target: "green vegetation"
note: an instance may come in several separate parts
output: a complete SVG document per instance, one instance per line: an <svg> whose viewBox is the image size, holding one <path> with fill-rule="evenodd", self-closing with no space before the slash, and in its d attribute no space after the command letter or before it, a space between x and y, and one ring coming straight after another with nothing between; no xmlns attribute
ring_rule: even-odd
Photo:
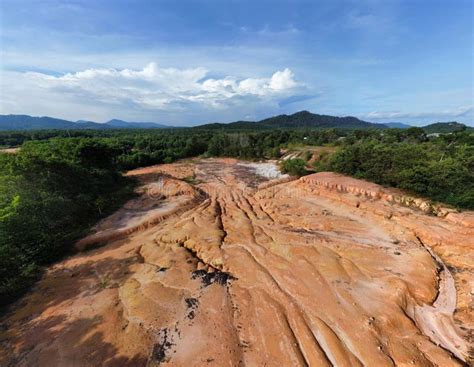
<svg viewBox="0 0 474 367"><path fill-rule="evenodd" d="M307 174L306 167L306 161L300 158L291 158L293 159L288 159L283 161L281 164L281 169L283 173L286 173L292 176L302 176L306 174Z"/></svg>
<svg viewBox="0 0 474 367"><path fill-rule="evenodd" d="M84 234L86 230L100 218L119 206L132 192L132 184L119 174L113 159L119 152L98 139L60 139L56 138L49 141L25 143L18 154L0 154L0 304L5 304L13 299L30 285L40 274L40 267L59 258L71 250L73 242Z"/></svg>
<svg viewBox="0 0 474 367"><path fill-rule="evenodd" d="M407 130L386 132L382 134L364 134L357 136L357 133L350 134L337 152L316 162L316 169L334 171L375 182L383 185L400 188L417 195L465 209L474 209L474 134L459 132L428 140L422 129L412 128Z"/></svg>
<svg viewBox="0 0 474 367"><path fill-rule="evenodd" d="M474 209L474 133L469 129L435 137L428 137L423 129L344 130L332 129L320 130L298 129L242 130L199 129L110 130L84 130L72 131L50 130L0 133L0 146L22 146L17 154L0 154L0 301L3 305L14 299L38 277L42 266L58 259L71 251L72 244L85 233L92 224L119 206L131 195L133 183L121 175L122 171L142 166L171 162L183 158L197 156L227 156L248 159L279 158L282 149L297 149L300 158L286 160L282 164L282 170L296 176L306 174L307 160L316 153L315 171L332 170L400 189L461 208ZM196 184L196 177L187 177L186 181ZM305 149L311 150L311 154L305 154Z"/></svg>
<svg viewBox="0 0 474 367"><path fill-rule="evenodd" d="M466 125L456 122L441 122L437 123L434 123L423 127L423 129L427 134L436 133L440 134L441 133L450 133L454 132L463 131L469 129Z"/></svg>

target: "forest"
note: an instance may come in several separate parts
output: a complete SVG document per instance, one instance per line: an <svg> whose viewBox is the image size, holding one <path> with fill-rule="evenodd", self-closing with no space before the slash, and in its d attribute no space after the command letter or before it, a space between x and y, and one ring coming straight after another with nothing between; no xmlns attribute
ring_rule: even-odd
<svg viewBox="0 0 474 367"><path fill-rule="evenodd" d="M133 196L134 182L122 175L124 171L138 167L171 162L188 157L234 157L254 160L280 157L283 151L293 147L332 146L336 148L334 153L321 156L314 164L305 159L288 160L282 164L282 170L296 176L318 171L330 170L393 187L462 209L474 209L474 134L468 130L430 137L420 128L405 129L364 130L312 129L236 130L177 129L143 130L89 130L67 131L50 130L0 133L0 147L22 147L16 154L0 154L0 304L5 305L14 300L40 276L42 267L70 253L73 243L101 218L109 214Z"/></svg>

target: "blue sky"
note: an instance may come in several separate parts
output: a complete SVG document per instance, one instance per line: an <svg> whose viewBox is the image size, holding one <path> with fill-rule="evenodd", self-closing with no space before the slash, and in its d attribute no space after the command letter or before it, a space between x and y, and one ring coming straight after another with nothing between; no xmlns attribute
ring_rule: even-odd
<svg viewBox="0 0 474 367"><path fill-rule="evenodd" d="M291 113L301 110L341 116L352 115L373 122L401 121L417 125L437 121L460 121L474 126L473 2L469 0L351 1L224 1L116 1L1 0L0 5L0 113L46 115L74 120L84 119L102 122L114 118L136 121L152 121L176 125L188 125L216 121L225 122L242 119L254 120L282 113Z"/></svg>

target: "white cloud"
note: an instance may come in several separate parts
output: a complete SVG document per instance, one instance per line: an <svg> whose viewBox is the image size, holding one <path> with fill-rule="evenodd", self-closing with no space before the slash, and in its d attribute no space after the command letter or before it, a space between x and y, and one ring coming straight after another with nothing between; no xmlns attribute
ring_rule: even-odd
<svg viewBox="0 0 474 367"><path fill-rule="evenodd" d="M363 117L369 119L394 119L417 118L454 118L468 115L473 113L474 108L471 104L467 106L461 106L457 108L448 110L427 112L413 112L391 111L374 111L364 115Z"/></svg>
<svg viewBox="0 0 474 367"><path fill-rule="evenodd" d="M274 90L282 90L291 89L295 87L296 85L292 71L290 69L286 68L285 70L274 73L270 81L270 87Z"/></svg>
<svg viewBox="0 0 474 367"><path fill-rule="evenodd" d="M150 63L141 70L104 68L95 68L57 76L36 72L28 72L23 75L29 82L47 91L59 92L82 98L113 104L130 103L145 109L180 109L186 103L199 104L209 107L225 107L229 100L241 97L268 100L283 98L293 93L301 85L295 81L294 76L290 69L275 72L270 78L254 78L240 79L230 76L219 79L205 79L209 72L203 68L186 69L166 68L160 68L154 63Z"/></svg>

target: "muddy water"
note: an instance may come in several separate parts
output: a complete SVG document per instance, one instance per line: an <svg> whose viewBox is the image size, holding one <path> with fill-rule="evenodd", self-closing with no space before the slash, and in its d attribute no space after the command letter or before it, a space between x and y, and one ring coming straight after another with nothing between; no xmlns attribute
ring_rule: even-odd
<svg viewBox="0 0 474 367"><path fill-rule="evenodd" d="M473 247L469 215L456 223L423 214L418 210L389 203L369 193L381 189L365 182L327 174L287 182L267 177L268 166L257 167L233 160L211 159L131 171L143 181L142 196L96 226L93 233L79 244L84 249L100 240L105 246L79 254L54 266L33 292L18 303L3 321L1 365L46 366L141 366L298 366L458 366L470 358L469 330L474 318L464 302L472 279L472 265L468 249ZM449 268L440 271L439 260L458 270L451 279L443 278Z"/></svg>

